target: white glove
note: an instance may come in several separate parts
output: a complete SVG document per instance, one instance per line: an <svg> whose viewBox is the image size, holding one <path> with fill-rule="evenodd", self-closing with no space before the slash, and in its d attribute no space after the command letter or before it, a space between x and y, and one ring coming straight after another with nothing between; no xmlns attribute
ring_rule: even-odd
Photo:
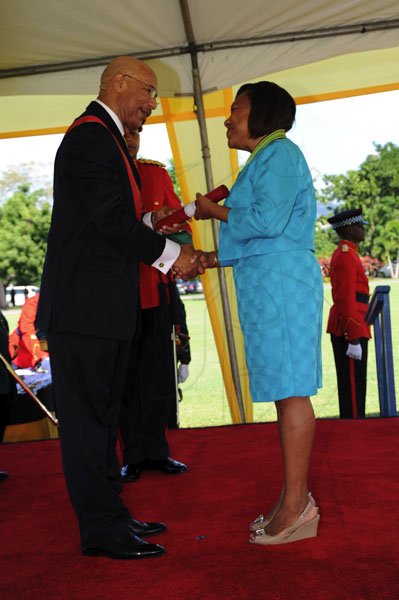
<svg viewBox="0 0 399 600"><path fill-rule="evenodd" d="M349 343L348 346L346 353L347 356L356 360L361 360L362 358L362 348L360 344L353 344Z"/></svg>
<svg viewBox="0 0 399 600"><path fill-rule="evenodd" d="M184 383L188 377L189 376L189 372L188 365L184 364L181 364L178 369L177 375L177 379L178 383Z"/></svg>

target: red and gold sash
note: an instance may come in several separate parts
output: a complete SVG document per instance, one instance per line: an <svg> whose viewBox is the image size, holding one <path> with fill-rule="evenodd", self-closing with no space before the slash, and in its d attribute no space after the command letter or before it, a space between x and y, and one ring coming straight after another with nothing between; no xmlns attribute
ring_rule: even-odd
<svg viewBox="0 0 399 600"><path fill-rule="evenodd" d="M131 167L127 158L117 138L105 123L99 118L95 116L84 116L86 117L81 117L74 121L68 129L67 128L66 134L67 134L76 127L84 123L95 122L100 124L106 128L112 136L118 147L124 160L129 179L131 186L136 212L137 218L141 219L142 210L141 205L140 191L135 180Z"/></svg>

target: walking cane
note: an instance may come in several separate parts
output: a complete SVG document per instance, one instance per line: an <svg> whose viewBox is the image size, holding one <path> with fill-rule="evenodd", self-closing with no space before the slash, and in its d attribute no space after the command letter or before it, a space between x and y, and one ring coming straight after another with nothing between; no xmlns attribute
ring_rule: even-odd
<svg viewBox="0 0 399 600"><path fill-rule="evenodd" d="M24 390L34 401L51 421L54 425L58 426L58 421L37 397L17 374L12 367L0 352L0 358L7 370L13 378Z"/></svg>

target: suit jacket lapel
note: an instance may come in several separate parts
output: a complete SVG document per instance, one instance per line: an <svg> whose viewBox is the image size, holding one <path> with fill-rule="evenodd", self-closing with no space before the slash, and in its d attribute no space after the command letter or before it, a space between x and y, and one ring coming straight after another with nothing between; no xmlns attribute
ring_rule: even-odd
<svg viewBox="0 0 399 600"><path fill-rule="evenodd" d="M132 160L128 151L126 143L124 138L121 134L118 127L114 121L105 109L97 102L92 101L88 106L83 116L87 115L91 115L96 116L102 120L112 132L118 140L123 151L128 160L132 170L137 185L140 190L141 187L141 181L137 169Z"/></svg>

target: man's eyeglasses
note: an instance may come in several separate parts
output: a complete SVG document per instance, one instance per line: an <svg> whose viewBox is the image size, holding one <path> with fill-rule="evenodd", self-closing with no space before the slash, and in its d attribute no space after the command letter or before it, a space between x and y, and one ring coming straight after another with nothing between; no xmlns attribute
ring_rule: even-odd
<svg viewBox="0 0 399 600"><path fill-rule="evenodd" d="M147 92L152 99L156 99L158 97L158 93L155 87L129 74L121 74L125 77L127 77L137 81L143 84L144 85Z"/></svg>

